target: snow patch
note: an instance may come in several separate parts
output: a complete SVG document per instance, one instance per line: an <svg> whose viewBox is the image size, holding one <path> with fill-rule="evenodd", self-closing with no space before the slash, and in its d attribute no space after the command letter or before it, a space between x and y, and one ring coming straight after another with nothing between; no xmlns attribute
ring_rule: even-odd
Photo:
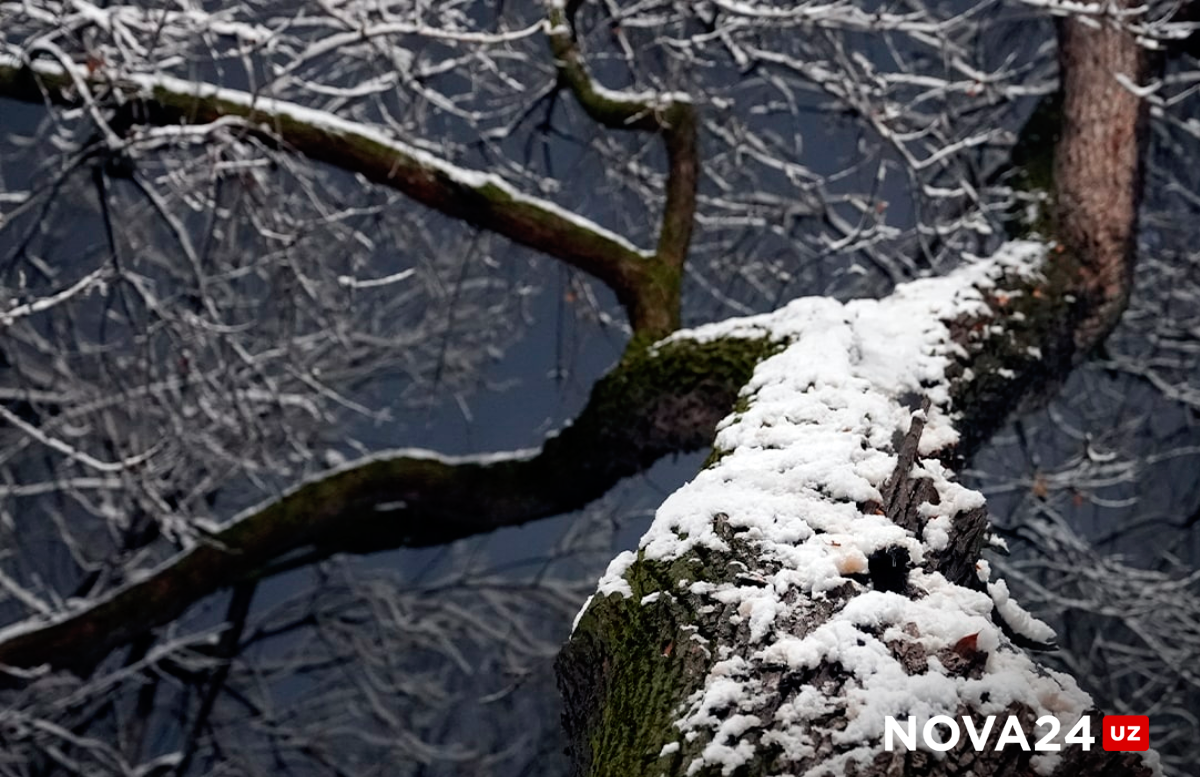
<svg viewBox="0 0 1200 777"><path fill-rule="evenodd" d="M996 607L1005 621L1015 633L1038 642L1052 642L1056 637L1054 630L1048 625L1035 617L1012 600L1006 582L1002 580L987 583L987 589Z"/></svg>
<svg viewBox="0 0 1200 777"><path fill-rule="evenodd" d="M598 589L598 593L605 596L613 594L619 594L626 598L630 598L634 595L631 587L624 577L625 573L636 559L638 555L631 551L623 551L611 561L605 574L601 579Z"/></svg>

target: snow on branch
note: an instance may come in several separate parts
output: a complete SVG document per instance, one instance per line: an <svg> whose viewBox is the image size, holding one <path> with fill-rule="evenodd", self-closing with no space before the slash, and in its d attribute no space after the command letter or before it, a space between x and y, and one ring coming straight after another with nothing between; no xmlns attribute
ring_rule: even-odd
<svg viewBox="0 0 1200 777"><path fill-rule="evenodd" d="M141 121L164 126L210 124L232 117L247 120L247 131L319 162L330 164L401 192L424 205L547 254L597 278L612 289L629 314L635 330L650 328L660 334L673 327L659 325L657 311L665 305L651 265L654 254L639 248L620 235L547 200L520 192L498 175L464 168L402 141L383 130L324 111L244 91L162 75L125 74L110 80L101 70L93 73L62 58L25 60L0 53L0 95L31 101L74 102L80 99L94 111L97 91L111 90L118 109L133 118L124 142L134 148L144 136L156 143L154 132L140 128ZM109 123L97 118L111 135Z"/></svg>
<svg viewBox="0 0 1200 777"><path fill-rule="evenodd" d="M756 336L787 344L759 365L741 395L740 409L718 426L713 464L664 502L637 550L615 558L583 613L559 666L565 685L590 670L572 661L582 651L596 665L596 643L641 621L661 626L661 659L649 670L634 657L636 637L618 637L600 666L625 666L640 679L624 678L619 667L599 682L611 690L604 704L627 704L631 690L622 681L654 685L663 696L645 704L647 717L627 723L653 733L640 746L658 751L665 774L717 773L884 774L893 754L882 749L885 716L916 717L919 726L936 714L1054 714L1068 730L1092 705L1073 679L1039 667L1020 647L1052 640L1052 632L1011 600L1004 582L993 582L978 555L988 532L984 496L957 483L952 468L979 409L958 404L972 393L974 362L1025 348L1020 335L996 317L1017 296L1045 283L1047 245L1019 241L948 276L905 284L884 300L799 299L772 313L675 334L673 341ZM575 731L578 761L608 761L607 743L627 734L607 717L603 730ZM1031 765L1038 774L1050 774L1074 755L1036 754ZM685 674L659 685L646 672ZM1026 377L1000 366L1018 392Z"/></svg>
<svg viewBox="0 0 1200 777"><path fill-rule="evenodd" d="M591 118L607 127L614 129L638 129L659 131L670 128L672 121L679 113L690 109L691 101L685 93L659 93L648 91L625 91L609 89L595 80L589 72L575 39L573 20L569 18L567 10L552 2L548 4L548 38L558 72Z"/></svg>

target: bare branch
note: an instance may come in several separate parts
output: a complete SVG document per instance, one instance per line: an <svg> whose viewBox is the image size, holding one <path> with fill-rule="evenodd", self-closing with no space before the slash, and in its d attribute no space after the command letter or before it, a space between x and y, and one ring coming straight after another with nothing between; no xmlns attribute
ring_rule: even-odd
<svg viewBox="0 0 1200 777"><path fill-rule="evenodd" d="M689 96L681 93L667 93L616 91L605 88L590 75L576 39L573 16L580 3L564 5L556 0L548 0L548 38L561 81L568 86L590 118L609 129L650 131L661 135L668 155L669 168L656 258L658 271L649 278L654 298L647 300L648 312L655 320L645 322L643 329L662 335L678 327L682 273L690 243L695 219L699 166L696 111Z"/></svg>

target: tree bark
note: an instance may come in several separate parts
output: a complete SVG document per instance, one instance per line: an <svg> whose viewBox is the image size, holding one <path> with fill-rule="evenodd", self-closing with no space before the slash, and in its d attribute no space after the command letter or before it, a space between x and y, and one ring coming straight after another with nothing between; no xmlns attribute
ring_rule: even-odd
<svg viewBox="0 0 1200 777"><path fill-rule="evenodd" d="M740 404L745 409L723 423L715 445L723 456L664 505L638 553L615 561L559 657L558 667L576 775L793 774L919 775L1153 774L1141 756L1068 746L1055 763L1018 750L975 752L965 742L943 757L883 750L883 717L946 715L1018 715L1033 743L1036 718L1058 715L1066 732L1091 706L1072 679L1049 675L1023 653L1022 644L1049 647L1007 603L1007 590L987 578L981 554L988 533L983 498L955 484L951 473L1023 397L1037 392L1073 361L1076 286L1063 286L1065 254L1047 248L1033 275L1011 274L979 283L958 272L937 293L951 299L983 299L982 310L942 310L923 321L907 303L923 286L901 287L896 299L840 306L760 366ZM919 364L923 354L864 321L903 321L902 329L931 332L948 360L940 380L922 369L920 383L877 378L881 357ZM842 338L852 346L844 385L822 371L805 400L787 396L790 387L769 377L799 374ZM843 480L874 455L888 467L872 466L850 487ZM855 454L823 470L833 450ZM867 415L844 411L862 400L871 408Z"/></svg>
<svg viewBox="0 0 1200 777"><path fill-rule="evenodd" d="M740 400L741 411L723 422L716 443L720 458L664 505L637 553L616 558L557 661L575 775L1022 775L1043 774L1150 775L1158 772L1156 757L1070 745L1053 758L1013 748L978 752L964 742L944 755L884 751L883 716L1018 715L1031 735L1035 718L1052 713L1069 727L1086 715L1097 737L1101 720L1072 679L1048 673L1025 655L1022 646L1053 646L1008 600L1005 586L990 581L981 554L987 535L986 506L955 483L952 474L1021 404L1049 392L1115 326L1130 294L1144 141L1145 107L1129 87L1146 82L1147 58L1115 10L1089 19L1067 18L1060 27L1063 102L1055 150L1050 233L1033 275L1005 270L981 281L969 268L953 275L939 292L953 299L983 298L984 307L912 310L907 303L924 286L903 287L871 315L903 319L909 331L935 332L932 348L948 359L941 373L907 384L902 372L879 371L894 334L854 325L875 302L821 313L823 325L760 365ZM820 466L828 440L839 440L859 456L876 454L891 463L851 489ZM817 379L786 397L784 374L802 372L814 360L845 360L844 385ZM842 412L860 400L859 391L876 394L875 413L864 419ZM830 354L812 340L844 336L845 351ZM775 471L761 465L764 450L777 450ZM922 350L891 353L919 363ZM817 301L799 315L819 318ZM937 417L932 440L925 424Z"/></svg>
<svg viewBox="0 0 1200 777"><path fill-rule="evenodd" d="M1149 105L1129 87L1145 83L1150 57L1129 31L1121 28L1113 18L1088 19L1067 17L1060 22L1059 45L1063 97L1061 133L1054 154L1054 229L1061 242L1074 252L1080 265L1087 314L1078 331L1081 342L1097 342L1114 327L1127 303L1132 284L1132 257L1142 185L1141 153ZM1126 10L1129 4L1117 4L1115 10Z"/></svg>

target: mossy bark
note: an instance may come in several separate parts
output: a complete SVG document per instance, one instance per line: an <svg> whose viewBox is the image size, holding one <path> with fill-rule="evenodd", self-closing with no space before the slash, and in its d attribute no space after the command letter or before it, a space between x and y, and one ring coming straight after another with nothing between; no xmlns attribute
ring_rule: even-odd
<svg viewBox="0 0 1200 777"><path fill-rule="evenodd" d="M661 335L678 328L682 275L694 227L699 170L699 153L696 109L685 96L613 92L601 87L589 72L577 42L574 15L580 4L574 3L564 8L550 7L548 13L548 41L558 71L560 84L567 87L590 118L609 130L650 132L662 137L668 159L667 181L658 242L653 261L647 264L640 287L643 291L642 305L631 309L636 329Z"/></svg>
<svg viewBox="0 0 1200 777"><path fill-rule="evenodd" d="M711 520L725 550L693 549L669 562L638 556L622 577L631 591L597 595L584 610L556 665L565 702L564 720L576 775L583 777L714 775L731 773L703 755L712 740L703 734L689 739L677 724L719 660L742 656L749 666L754 653L746 617L739 617L737 598L715 599L709 591L770 584L779 569L757 549L757 541L733 528L718 514ZM954 399L960 442L935 454L943 465L957 466L975 450L1020 403L1051 389L1076 360L1075 326L1086 313L1076 292L1078 269L1064 253L1052 252L1041 275L1034 279L1010 278L988 292L986 313L945 322L962 353L944 377ZM835 736L853 718L852 674L834 660L804 671L771 666L752 676L758 690L753 711L738 706L735 713L759 720L742 737L753 753L731 774L745 776L806 773L847 746ZM849 573L841 586L810 597L793 588L784 595L788 607L774 617L773 634L807 635L828 621L856 596L872 591L922 596L906 584L910 561L906 555L871 559L868 569ZM856 775L960 775L971 771L978 776L1035 775L1031 752L1008 750L977 753L965 745L938 759L927 753L884 753L881 746L873 761L858 764ZM860 512L880 513L924 542L922 504L938 500L924 476L912 475L922 426L914 421L910 439L894 441L897 468L881 491L884 503L857 505ZM981 589L977 568L987 531L987 508L973 508L954 515L945 547L925 553L920 569L960 587ZM827 709L822 730L813 732L812 751L800 757L782 747L772 722L807 689L818 691ZM1151 775L1139 756L1068 746L1054 774ZM986 656L964 658L953 651L927 654L911 642L896 643L893 657L913 675L925 673L932 658L952 673L980 672ZM996 614L996 625L1017 645L1027 644ZM1017 705L1007 711L1027 718L1033 711ZM882 569L890 559L898 574Z"/></svg>

